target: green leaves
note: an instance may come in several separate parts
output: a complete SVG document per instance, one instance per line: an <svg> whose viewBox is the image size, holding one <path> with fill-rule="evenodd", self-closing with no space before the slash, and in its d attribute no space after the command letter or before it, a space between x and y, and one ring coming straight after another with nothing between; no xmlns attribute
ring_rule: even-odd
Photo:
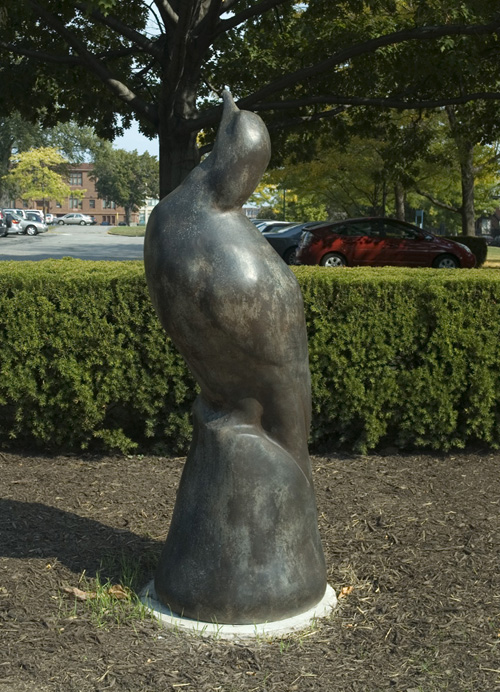
<svg viewBox="0 0 500 692"><path fill-rule="evenodd" d="M13 198L32 199L53 199L61 202L70 195L71 189L64 179L63 166L68 163L55 147L42 147L13 155L10 158L12 166L8 174L4 176L3 181L11 192Z"/></svg>
<svg viewBox="0 0 500 692"><path fill-rule="evenodd" d="M144 205L147 197L157 198L159 188L159 170L157 158L147 153L140 155L136 151L130 152L121 149L116 150L106 145L97 155L94 163L93 176L96 181L96 188L101 198L111 201L125 208L127 224L130 212Z"/></svg>
<svg viewBox="0 0 500 692"><path fill-rule="evenodd" d="M393 268L332 270L315 267L294 268L303 292L308 332L313 401L311 440L315 446L346 447L363 453L388 442L403 447L430 447L442 451L476 442L500 448L500 273L495 270L438 270ZM125 451L138 447L162 447L177 453L186 451L191 437L190 412L198 387L160 326L148 296L142 262L88 262L71 260L0 263L0 445L34 445L49 449L67 450L91 447Z"/></svg>

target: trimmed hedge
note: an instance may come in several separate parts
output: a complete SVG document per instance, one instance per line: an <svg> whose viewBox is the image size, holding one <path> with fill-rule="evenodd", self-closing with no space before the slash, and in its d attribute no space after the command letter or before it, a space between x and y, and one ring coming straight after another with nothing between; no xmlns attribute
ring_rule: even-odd
<svg viewBox="0 0 500 692"><path fill-rule="evenodd" d="M346 447L363 452L388 444L428 447L444 451L478 441L497 449L500 445L500 273L493 269L449 271L428 269L374 268L332 270L315 267L295 267L304 295L308 329L313 395L313 419L311 437L313 447ZM129 451L139 448L165 453L184 453L190 440L190 409L196 395L196 385L180 356L163 333L149 301L142 262L93 262L69 259L34 262L0 262L0 444L5 447L33 445L46 450L69 451L84 448Z"/></svg>
<svg viewBox="0 0 500 692"><path fill-rule="evenodd" d="M363 452L389 442L401 447L424 446L444 451L478 441L497 449L500 443L500 273L493 269L451 271L427 269L348 269L329 273L319 268L303 268L296 271L305 295L313 392L313 441L342 444Z"/></svg>
<svg viewBox="0 0 500 692"><path fill-rule="evenodd" d="M98 440L102 448L128 451L147 441L165 440L169 451L184 451L190 436L190 406L194 398L194 382L177 351L171 346L157 320L147 294L142 262L90 262L69 259L34 262L0 262L0 441L4 445L17 441L50 449L73 449L95 447Z"/></svg>

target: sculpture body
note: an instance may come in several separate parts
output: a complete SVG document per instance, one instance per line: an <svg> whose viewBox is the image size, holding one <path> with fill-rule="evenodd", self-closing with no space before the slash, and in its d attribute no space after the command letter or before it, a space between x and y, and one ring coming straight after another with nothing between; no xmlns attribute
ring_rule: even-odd
<svg viewBox="0 0 500 692"><path fill-rule="evenodd" d="M175 190L158 204L149 220L145 241L145 269L150 294L161 323L187 362L202 390L195 404L193 440L182 477L170 529L155 578L157 598L178 614L204 621L237 624L279 620L305 611L321 600L326 588L326 571L318 529L307 442L310 419L310 380L302 294L293 274L250 221L241 214L241 204L252 194L268 163L271 149L267 130L258 115L236 109L229 93L225 93L224 113L212 153Z"/></svg>

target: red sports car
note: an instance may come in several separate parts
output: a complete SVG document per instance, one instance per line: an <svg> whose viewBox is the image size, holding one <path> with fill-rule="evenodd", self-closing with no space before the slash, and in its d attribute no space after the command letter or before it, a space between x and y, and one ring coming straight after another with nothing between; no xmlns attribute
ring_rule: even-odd
<svg viewBox="0 0 500 692"><path fill-rule="evenodd" d="M330 267L355 266L403 266L449 268L473 268L476 263L475 257L469 248L460 243L436 236L425 230L408 223L388 218L361 218L335 222L322 222L310 224L303 231L296 257L298 264L315 265Z"/></svg>

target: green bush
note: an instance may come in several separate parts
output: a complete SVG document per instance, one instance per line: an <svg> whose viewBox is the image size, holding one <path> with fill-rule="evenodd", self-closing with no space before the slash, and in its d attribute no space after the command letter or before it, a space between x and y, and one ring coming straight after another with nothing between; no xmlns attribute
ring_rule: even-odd
<svg viewBox="0 0 500 692"><path fill-rule="evenodd" d="M295 272L303 290L308 330L313 398L312 449L346 447L364 452L389 443L404 447L418 446L444 450L479 441L497 449L500 445L500 273L493 269L450 271L426 269L344 269L337 271L315 267L296 267ZM34 445L47 450L97 449L129 451L137 448L180 453L186 450L191 435L190 410L198 389L183 361L160 327L147 293L142 262L89 262L69 259L34 262L0 262L0 443L5 447Z"/></svg>
<svg viewBox="0 0 500 692"><path fill-rule="evenodd" d="M69 259L37 262L1 262L0 267L0 440L4 445L18 441L51 449L85 448L99 440L103 448L127 451L146 441L161 440L170 450L184 451L190 435L189 410L195 395L195 384L177 351L171 346L157 320L146 291L142 262L88 262Z"/></svg>
<svg viewBox="0 0 500 692"><path fill-rule="evenodd" d="M313 441L365 451L383 443L394 443L401 447L424 446L445 451L477 440L498 448L500 441L500 275L495 269L452 271L426 269L345 269L333 272L314 266L295 269L305 296L313 393Z"/></svg>

